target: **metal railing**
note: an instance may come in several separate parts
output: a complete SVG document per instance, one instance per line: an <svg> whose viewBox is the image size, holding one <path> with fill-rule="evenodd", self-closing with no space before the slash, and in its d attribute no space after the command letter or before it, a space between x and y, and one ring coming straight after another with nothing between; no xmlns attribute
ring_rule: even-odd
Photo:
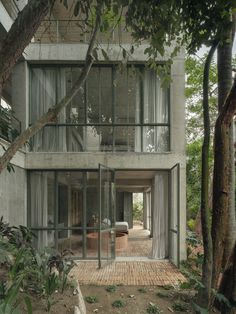
<svg viewBox="0 0 236 314"><path fill-rule="evenodd" d="M10 142L12 142L21 132L21 122L9 112L3 108L0 108L0 138L2 138Z"/></svg>
<svg viewBox="0 0 236 314"><path fill-rule="evenodd" d="M91 29L87 26L84 20L77 20L73 19L67 20L55 20L52 19L48 20L44 20L41 24L36 33L32 42L33 43L88 43L90 39L90 33ZM129 32L127 32L125 28L118 24L117 27L105 33L99 32L97 38L97 39L100 44L115 43L132 43L132 38Z"/></svg>
<svg viewBox="0 0 236 314"><path fill-rule="evenodd" d="M134 152L157 153L161 153L170 151L170 141L169 126L164 125L145 125L135 124L129 125L125 124L113 125L89 125L67 124L48 124L34 136L31 138L30 145L30 150L36 152L93 152L97 151L108 152Z"/></svg>

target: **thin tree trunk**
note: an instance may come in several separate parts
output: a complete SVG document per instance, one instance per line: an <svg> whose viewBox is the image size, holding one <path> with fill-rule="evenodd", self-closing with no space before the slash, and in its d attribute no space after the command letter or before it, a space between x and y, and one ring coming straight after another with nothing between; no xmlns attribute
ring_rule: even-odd
<svg viewBox="0 0 236 314"><path fill-rule="evenodd" d="M209 105L209 74L211 61L215 51L217 47L217 43L212 45L212 46L208 54L205 64L204 68L203 85L203 106L204 128L204 139L202 149L202 162L201 185L201 220L203 241L204 253L204 259L202 269L202 280L204 287L203 291L200 292L199 297L200 304L208 308L210 304L211 288L212 262L212 249L211 226L210 220L209 201L209 156L210 134L210 128Z"/></svg>
<svg viewBox="0 0 236 314"><path fill-rule="evenodd" d="M223 106L230 91L232 84L232 48L234 39L235 27L235 13L232 16L232 27L227 30L225 38L223 44L218 47L218 57L217 61L218 71L218 105L219 113ZM224 249L223 247L224 252L222 262L222 267L224 268L231 254L234 245L236 232L235 215L235 182L234 184L235 177L234 173L235 169L234 164L234 152L233 133L233 129L234 128L230 127L229 134L229 148L230 152L229 159L229 172L228 176L229 184L228 211L228 215L224 218L227 219L227 230Z"/></svg>
<svg viewBox="0 0 236 314"><path fill-rule="evenodd" d="M9 147L0 159L0 174L7 165L18 150L34 135L48 123L52 122L56 120L57 116L63 108L67 106L78 92L82 86L86 79L91 68L93 61L92 52L95 42L97 33L99 28L101 17L101 8L102 7L98 6L97 11L95 25L92 34L86 56L85 64L81 73L74 85L64 98L57 104L51 108L36 121L33 125L26 129L23 133L19 135Z"/></svg>
<svg viewBox="0 0 236 314"><path fill-rule="evenodd" d="M53 6L55 1L56 0L29 0L28 4L24 8L18 15L2 42L0 44L0 96L2 93L2 88L12 72L14 66L22 54L25 48L30 42L34 34L38 28L41 22Z"/></svg>
<svg viewBox="0 0 236 314"><path fill-rule="evenodd" d="M229 145L229 132L232 120L236 112L236 79L234 83L229 95L226 100L225 104L221 110L216 122L215 127L214 150L214 161L213 184L213 195L212 218L212 228L213 250L213 257L212 286L216 290L218 282L222 266L222 262L227 232L228 222L227 224L229 192L230 194L228 175L229 177L229 158L230 154Z"/></svg>

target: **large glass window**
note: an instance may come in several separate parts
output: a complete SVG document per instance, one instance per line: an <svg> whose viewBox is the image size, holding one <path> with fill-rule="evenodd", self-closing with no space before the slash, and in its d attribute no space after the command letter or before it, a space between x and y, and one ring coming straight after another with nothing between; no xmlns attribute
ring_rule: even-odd
<svg viewBox="0 0 236 314"><path fill-rule="evenodd" d="M93 66L84 85L70 103L60 114L57 122L46 125L32 140L31 147L33 151L75 152L84 151L127 151L152 153L169 151L169 104L168 89L162 89L159 77L152 71L147 69L140 65L127 66L121 70L118 65L109 65ZM61 100L75 83L81 72L81 67L51 67L47 66L39 67L33 66L31 72L30 105L30 123L34 122L54 104Z"/></svg>

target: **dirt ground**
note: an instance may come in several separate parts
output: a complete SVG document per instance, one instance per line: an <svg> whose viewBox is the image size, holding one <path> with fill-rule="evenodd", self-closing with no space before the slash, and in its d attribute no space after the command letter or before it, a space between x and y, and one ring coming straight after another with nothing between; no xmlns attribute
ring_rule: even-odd
<svg viewBox="0 0 236 314"><path fill-rule="evenodd" d="M174 289L165 289L161 287L151 286L125 286L121 285L117 286L102 286L84 285L80 287L85 300L87 313L110 314L108 313L125 314L166 313L193 313L190 308L189 301L192 293L188 291L178 291ZM121 307L114 307L115 303L116 305ZM88 303L93 301L96 303ZM182 305L182 311L180 310Z"/></svg>
<svg viewBox="0 0 236 314"><path fill-rule="evenodd" d="M74 306L77 305L78 300L76 295L73 294L74 290L75 289L69 288L62 294L58 292L54 294L50 314L74 314ZM48 313L46 310L46 300L44 299L40 296L31 296L32 306L32 310L33 314L44 314ZM26 307L24 303L20 308L20 313L25 314L23 313L27 313ZM23 293L22 296L23 298Z"/></svg>

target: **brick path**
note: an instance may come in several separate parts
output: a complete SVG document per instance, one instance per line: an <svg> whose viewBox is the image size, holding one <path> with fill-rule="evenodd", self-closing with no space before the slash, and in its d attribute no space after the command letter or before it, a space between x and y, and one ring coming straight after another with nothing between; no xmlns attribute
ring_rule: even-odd
<svg viewBox="0 0 236 314"><path fill-rule="evenodd" d="M101 269L97 269L97 262L91 261L85 261L78 262L78 265L73 269L72 273L74 277L78 280L80 284L109 285L121 284L126 285L158 285L162 286L167 285L176 285L180 282L185 281L185 277L179 272L177 268L173 266L170 262L166 261L157 261L151 260L149 261L117 261L110 264Z"/></svg>

